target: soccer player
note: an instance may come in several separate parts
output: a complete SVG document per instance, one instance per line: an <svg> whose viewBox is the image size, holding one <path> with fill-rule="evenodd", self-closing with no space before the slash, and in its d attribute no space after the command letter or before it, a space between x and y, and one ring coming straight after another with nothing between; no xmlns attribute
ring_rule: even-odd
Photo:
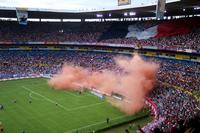
<svg viewBox="0 0 200 133"><path fill-rule="evenodd" d="M16 103L17 101L18 100L14 99L13 103Z"/></svg>
<svg viewBox="0 0 200 133"><path fill-rule="evenodd" d="M109 124L110 120L108 117L106 120L107 124Z"/></svg>
<svg viewBox="0 0 200 133"><path fill-rule="evenodd" d="M3 110L4 108L4 106L0 104L0 110Z"/></svg>
<svg viewBox="0 0 200 133"><path fill-rule="evenodd" d="M0 131L3 132L4 130L4 128L2 127L0 127Z"/></svg>
<svg viewBox="0 0 200 133"><path fill-rule="evenodd" d="M130 133L128 129L125 129L125 131L126 133Z"/></svg>
<svg viewBox="0 0 200 133"><path fill-rule="evenodd" d="M4 128L1 121L0 122L0 132L4 132Z"/></svg>

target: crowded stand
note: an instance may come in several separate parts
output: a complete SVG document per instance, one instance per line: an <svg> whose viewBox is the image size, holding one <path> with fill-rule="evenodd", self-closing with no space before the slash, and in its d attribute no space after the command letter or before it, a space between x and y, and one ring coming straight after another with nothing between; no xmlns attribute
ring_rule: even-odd
<svg viewBox="0 0 200 133"><path fill-rule="evenodd" d="M29 25L25 26L18 25L16 22L0 22L1 23L0 28L0 35L2 36L0 40L2 42L28 42L28 41L32 42L36 41L43 42L62 42L66 41L71 42L95 42L103 31L106 26L105 25L97 24L91 24L67 23L61 24L63 23L29 23Z"/></svg>
<svg viewBox="0 0 200 133"><path fill-rule="evenodd" d="M164 60L163 62L161 61L158 62L161 64L158 78L160 81L166 82L169 84L176 86L178 86L187 90L191 92L196 93L196 91L198 91L200 87L200 82L199 84L200 78L200 72L199 63L184 62L175 60ZM190 65L193 64L193 66Z"/></svg>
<svg viewBox="0 0 200 133"><path fill-rule="evenodd" d="M156 124L149 123L144 127L141 130L147 133L153 132L155 128L158 128L164 132L168 132L175 133L175 130L178 130L179 122L182 121L188 122L191 119L196 116L199 111L199 104L197 100L193 96L188 94L183 91L176 89L176 87L180 87L194 94L199 94L200 82L200 65L199 63L184 61L178 61L170 59L166 59L150 57L142 57L146 60L150 60L160 64L160 68L157 74L158 76L158 80L155 88L152 93L148 96L156 105L158 109L158 118L156 118ZM55 74L61 67L65 62L75 64L89 69L92 71L100 71L104 69L108 69L116 72L120 72L120 68L117 68L113 58L120 54L103 53L99 52L89 52L67 51L0 51L0 62L3 62L0 66L0 79L7 78L19 77L23 77L32 75L49 74ZM170 84L171 86L164 85L166 83Z"/></svg>
<svg viewBox="0 0 200 133"><path fill-rule="evenodd" d="M186 49L200 50L200 27L199 18L185 18L187 19L176 20L172 20L152 21L154 20L135 22L106 22L100 23L96 22L86 23L68 23L30 22L27 26L19 25L15 22L1 21L0 24L0 43L6 45L12 43L20 44L30 42L34 43L35 42L47 44L65 42L74 44L86 43L92 45L97 45L106 46L111 44L115 45L119 44L124 47L153 47L159 49L175 50ZM171 59L166 58L150 57L144 57L144 59L155 62L160 65L159 71L157 73L157 82L155 88L148 97L156 106L157 115L152 122L139 129L141 133L152 133L156 132L165 133L179 133L192 131L195 133L200 131L197 123L199 123L199 117L200 77L200 66L199 62L195 62ZM116 66L114 59L115 57L121 55L115 53L93 52L68 51L64 50L57 51L49 50L34 50L30 51L20 50L0 50L0 80L3 79L32 76L56 74L61 68L64 63L74 64L88 69L91 71L101 71L105 69L111 70L117 73L121 72L121 69ZM123 55L127 57L131 55Z"/></svg>
<svg viewBox="0 0 200 133"><path fill-rule="evenodd" d="M160 49L194 49L199 50L200 48L198 44L199 44L200 27L199 26L199 18L194 18L192 19L164 21L149 21L137 22L133 24L129 23L123 23L113 24L113 26L105 33L103 35L100 42L107 43L122 44L126 45L145 46L152 46L157 47ZM127 29L130 33L132 30L133 34L131 35L127 34ZM155 35L151 36L151 32L156 32ZM155 28L157 28L157 31L155 31ZM147 36L147 38L144 38L144 36ZM150 34L150 38L148 35Z"/></svg>
<svg viewBox="0 0 200 133"><path fill-rule="evenodd" d="M103 1L90 1L86 0L68 1L56 1L52 0L44 1L34 0L27 2L21 0L21 2L12 2L5 0L0 3L0 121L0 133L11 133L15 132L22 133L61 133L174 133L200 133L200 0L118 0Z"/></svg>
<svg viewBox="0 0 200 133"><path fill-rule="evenodd" d="M160 84L157 86L156 86L154 90L149 97L156 103L158 110L159 117L156 122L158 123L154 124L151 124L153 123L147 124L144 128L143 126L143 131L146 133L153 132L155 128L157 128L161 131L159 132L165 132L174 133L178 132L177 126L178 127L179 126L179 122L182 121L186 122L198 115L197 113L199 112L198 103L195 99L187 94L183 93L183 92L172 87L167 86ZM180 132L180 133L184 133L186 130L185 128L185 130ZM199 126L195 127L198 128L198 127Z"/></svg>
<svg viewBox="0 0 200 133"><path fill-rule="evenodd" d="M153 21L154 20L135 22L107 22L101 23L97 22L85 23L74 23L61 22L57 23L41 22L31 22L26 26L19 25L15 22L1 21L0 28L0 41L2 44L7 43L14 43L43 42L47 44L52 42L59 43L67 42L82 43L91 43L91 45L107 45L112 44L116 45L119 44L123 44L123 46L128 46L135 47L133 46L145 47L143 46L155 47L159 49L171 49L175 50L180 49L187 49L200 50L199 40L200 34L199 17L195 18L189 18L177 20Z"/></svg>

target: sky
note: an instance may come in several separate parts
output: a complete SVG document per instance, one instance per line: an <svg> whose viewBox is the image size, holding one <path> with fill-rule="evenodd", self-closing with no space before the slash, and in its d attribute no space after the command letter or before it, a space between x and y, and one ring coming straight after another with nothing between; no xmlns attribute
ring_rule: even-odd
<svg viewBox="0 0 200 133"><path fill-rule="evenodd" d="M58 9L75 11L86 10L91 10L114 9L127 8L131 7L133 8L135 7L149 5L158 3L157 2L157 0L131 0L131 5L125 6L118 6L118 0L0 0L0 7L14 7L33 8L37 8L54 9ZM166 0L169 1L178 1L176 0Z"/></svg>

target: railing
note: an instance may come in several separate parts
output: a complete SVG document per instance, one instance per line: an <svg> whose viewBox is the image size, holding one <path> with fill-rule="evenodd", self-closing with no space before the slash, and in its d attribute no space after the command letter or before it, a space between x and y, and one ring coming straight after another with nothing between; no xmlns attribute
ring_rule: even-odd
<svg viewBox="0 0 200 133"><path fill-rule="evenodd" d="M16 42L10 41L1 41L0 44L17 44L15 45L28 44L36 45L41 44L54 44L71 45L86 45L91 46L89 45L96 46L104 46L119 47L123 47L139 49L143 49L158 50L168 50L178 52L195 53L196 53L200 54L200 50L196 50L184 48L172 48L174 47L170 48L171 47L164 48L161 46L139 46L131 44L120 44L104 43L99 43L93 42L95 43L79 42L75 42L77 41L72 42L64 41L66 42L61 42L57 41L53 42L47 41L23 41L25 42L21 41Z"/></svg>

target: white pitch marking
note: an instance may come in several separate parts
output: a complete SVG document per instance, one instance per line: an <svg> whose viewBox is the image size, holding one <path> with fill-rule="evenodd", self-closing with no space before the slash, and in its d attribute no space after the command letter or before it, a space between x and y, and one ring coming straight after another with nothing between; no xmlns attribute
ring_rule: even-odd
<svg viewBox="0 0 200 133"><path fill-rule="evenodd" d="M79 98L81 97L77 95L72 93L73 92L66 92L65 90L65 93L71 95L72 96L79 97ZM35 86L39 86L36 88L41 88L41 89L43 88L38 85L33 85Z"/></svg>
<svg viewBox="0 0 200 133"><path fill-rule="evenodd" d="M74 108L68 109L68 111L72 111L81 109L85 108L99 105L104 103L106 102L98 102L100 103L91 104L87 105Z"/></svg>
<svg viewBox="0 0 200 133"><path fill-rule="evenodd" d="M65 110L68 111L68 109L63 106L64 105L59 104L56 102L38 93L33 91L30 89L24 86L22 86L24 89L39 96L43 98L47 101L51 103L56 104Z"/></svg>
<svg viewBox="0 0 200 133"><path fill-rule="evenodd" d="M82 106L74 108L68 109L62 105L57 103L57 102L54 101L36 92L35 92L28 88L24 86L22 86L24 89L30 92L39 96L43 98L47 101L54 104L58 104L58 106L59 106L65 110L68 111L72 111L81 109L90 107L99 105L104 103L106 102L101 102L93 104Z"/></svg>
<svg viewBox="0 0 200 133"><path fill-rule="evenodd" d="M89 127L100 124L105 123L106 123L106 119L105 121L103 121L92 124L78 128L77 129L79 130ZM127 116L124 115L122 116L120 116L110 120L111 121L125 117ZM76 131L76 129L71 130L64 133L70 133L74 131Z"/></svg>
<svg viewBox="0 0 200 133"><path fill-rule="evenodd" d="M72 96L79 97L79 98L81 97L77 95L72 93L73 92L66 92L64 93L68 94Z"/></svg>
<svg viewBox="0 0 200 133"><path fill-rule="evenodd" d="M29 97L36 100L42 100L38 98L32 96L33 93L31 92L29 92Z"/></svg>

